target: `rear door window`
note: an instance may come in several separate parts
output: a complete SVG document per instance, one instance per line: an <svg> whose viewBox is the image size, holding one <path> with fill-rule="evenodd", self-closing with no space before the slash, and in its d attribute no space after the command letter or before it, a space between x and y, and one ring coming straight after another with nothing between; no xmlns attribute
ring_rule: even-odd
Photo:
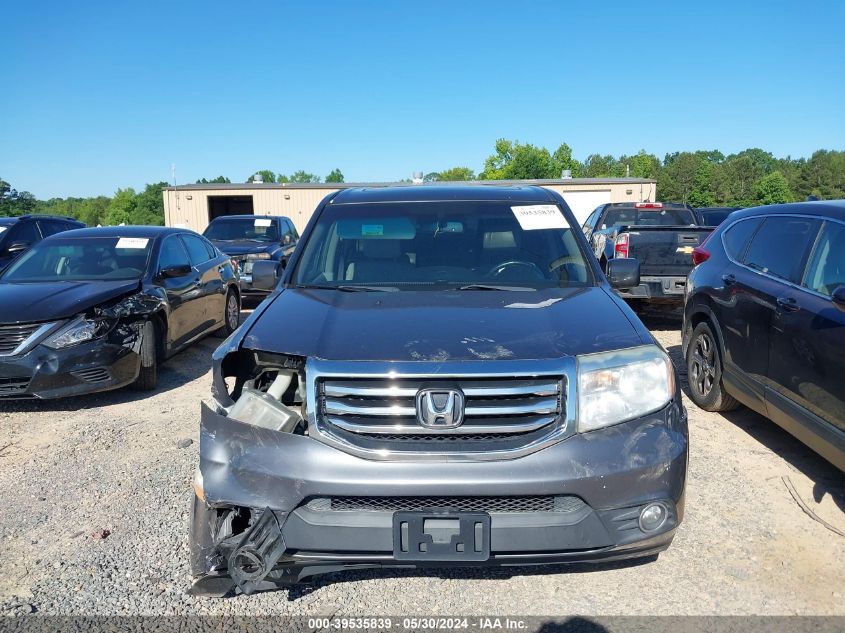
<svg viewBox="0 0 845 633"><path fill-rule="evenodd" d="M733 225L724 232L723 237L723 241L727 255L732 259L736 261L741 261L746 248L752 236L762 221L762 218L752 218L740 221Z"/></svg>
<svg viewBox="0 0 845 633"><path fill-rule="evenodd" d="M159 270L184 266L190 266L190 261L182 243L176 235L165 238L162 244L161 250L159 256Z"/></svg>
<svg viewBox="0 0 845 633"><path fill-rule="evenodd" d="M203 239L202 241L207 251L209 258L212 259L216 258L219 254L216 248L207 240Z"/></svg>
<svg viewBox="0 0 845 633"><path fill-rule="evenodd" d="M202 239L197 236L185 234L182 234L182 239L187 249L192 265L197 266L211 259Z"/></svg>
<svg viewBox="0 0 845 633"><path fill-rule="evenodd" d="M10 230L10 234L8 238L8 243L21 242L31 245L41 240L41 235L35 221L22 221L15 225Z"/></svg>
<svg viewBox="0 0 845 633"><path fill-rule="evenodd" d="M819 229L820 221L810 218L788 217L779 216L767 218L753 237L743 262L752 269L795 283L800 283L804 264L808 251L814 242Z"/></svg>
<svg viewBox="0 0 845 633"><path fill-rule="evenodd" d="M834 222L826 222L815 246L804 279L804 286L827 296L831 296L836 288L845 284L845 240L845 225Z"/></svg>

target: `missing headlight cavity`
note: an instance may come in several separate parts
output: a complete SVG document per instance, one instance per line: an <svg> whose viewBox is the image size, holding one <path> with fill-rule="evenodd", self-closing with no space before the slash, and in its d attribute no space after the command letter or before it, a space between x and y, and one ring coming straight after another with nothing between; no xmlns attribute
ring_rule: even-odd
<svg viewBox="0 0 845 633"><path fill-rule="evenodd" d="M228 416L239 421L282 432L296 432L302 428L304 416L303 406L304 382L304 362L294 357L241 350L226 357L222 367L224 377L235 376L235 384L230 395L235 402L228 410Z"/></svg>

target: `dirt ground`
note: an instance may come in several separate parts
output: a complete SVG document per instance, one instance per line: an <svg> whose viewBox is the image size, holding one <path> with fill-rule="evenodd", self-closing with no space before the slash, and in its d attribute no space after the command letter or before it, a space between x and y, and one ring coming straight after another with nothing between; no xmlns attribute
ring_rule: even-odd
<svg viewBox="0 0 845 633"><path fill-rule="evenodd" d="M499 614L586 615L655 614L845 614L845 540L804 511L787 488L788 480L812 512L845 532L845 476L767 420L743 408L724 416L701 411L685 398L690 420L691 450L686 517L671 548L654 562L561 566L540 569L346 572L318 578L313 586L221 600L188 596L187 540L190 480L197 462L199 402L210 395L210 355L220 339L208 338L162 366L158 391L148 395L124 391L57 402L0 403L0 536L4 549L0 564L0 613L113 614ZM686 387L677 315L651 313L642 318L671 355Z"/></svg>

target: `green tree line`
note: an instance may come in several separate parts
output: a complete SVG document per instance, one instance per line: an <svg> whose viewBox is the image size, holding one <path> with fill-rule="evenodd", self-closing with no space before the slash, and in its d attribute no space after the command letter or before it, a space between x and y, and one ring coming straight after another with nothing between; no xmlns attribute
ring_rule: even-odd
<svg viewBox="0 0 845 633"><path fill-rule="evenodd" d="M736 206L743 207L804 200L811 196L821 199L845 199L845 151L818 150L808 158L776 157L770 152L754 147L728 156L717 150L684 151L666 154L663 160L643 150L636 154L620 156L589 154L583 162L573 158L571 149L565 142L552 152L545 148L500 138L495 144L493 153L485 159L483 170L476 176L469 167L457 167L425 175L425 181L557 179L568 169L572 177L603 178L636 177L656 180L658 200L687 203L693 206Z"/></svg>
<svg viewBox="0 0 845 633"><path fill-rule="evenodd" d="M684 151L667 154L662 159L641 149L637 154L617 156L590 153L583 161L576 160L569 145L562 143L554 150L500 138L478 174L468 167L460 166L426 174L423 179L428 182L489 180L556 179L567 169L573 177L603 178L632 177L657 180L658 200L687 203L693 206L751 206L804 200L811 196L821 199L845 199L845 151L819 149L808 158L777 157L761 148L751 148L728 156L717 150ZM164 221L162 188L168 186L166 182L151 183L138 192L132 188L118 189L113 196L54 198L39 201L29 192L18 190L0 177L0 216L17 216L29 213L45 213L75 217L90 226L128 224L162 225ZM246 180L252 183L257 173L268 183L321 183L320 177L302 170L287 175L259 169ZM341 169L335 169L323 179L327 183L345 182ZM197 184L230 183L230 179L222 175L215 178L198 180Z"/></svg>

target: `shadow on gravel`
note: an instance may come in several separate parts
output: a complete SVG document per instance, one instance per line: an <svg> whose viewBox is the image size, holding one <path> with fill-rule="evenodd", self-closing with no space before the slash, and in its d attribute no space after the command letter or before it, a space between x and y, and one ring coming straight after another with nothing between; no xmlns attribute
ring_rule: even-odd
<svg viewBox="0 0 845 633"><path fill-rule="evenodd" d="M683 317L683 310L682 306L677 306L656 304L654 305L642 304L640 305L631 305L640 319L649 330L675 330L680 331L682 327Z"/></svg>
<svg viewBox="0 0 845 633"><path fill-rule="evenodd" d="M154 395L178 389L207 373L211 366L211 355L223 340L212 333L160 364L158 368L158 385L154 391L136 391L129 387L106 392L52 400L16 400L0 401L0 411L9 412L60 411L74 411L118 404L142 401ZM245 320L251 311L249 305L245 305L241 315L241 323Z"/></svg>
<svg viewBox="0 0 845 633"><path fill-rule="evenodd" d="M636 559L601 563L578 563L543 565L516 567L477 567L465 568L461 567L406 569L389 568L391 567L335 572L307 579L301 584L288 589L288 601L295 601L305 597L325 587L350 582L356 582L364 580L389 579L432 578L462 580L488 580L495 581L506 580L516 576L535 576L559 574L565 573L570 574L624 569L644 565L658 560L656 555Z"/></svg>
<svg viewBox="0 0 845 633"><path fill-rule="evenodd" d="M796 470L802 473L814 483L813 497L818 502L828 493L840 509L845 513L845 486L842 473L835 467L776 424L768 419L741 405L737 410L718 414L742 430L769 450L783 458Z"/></svg>

